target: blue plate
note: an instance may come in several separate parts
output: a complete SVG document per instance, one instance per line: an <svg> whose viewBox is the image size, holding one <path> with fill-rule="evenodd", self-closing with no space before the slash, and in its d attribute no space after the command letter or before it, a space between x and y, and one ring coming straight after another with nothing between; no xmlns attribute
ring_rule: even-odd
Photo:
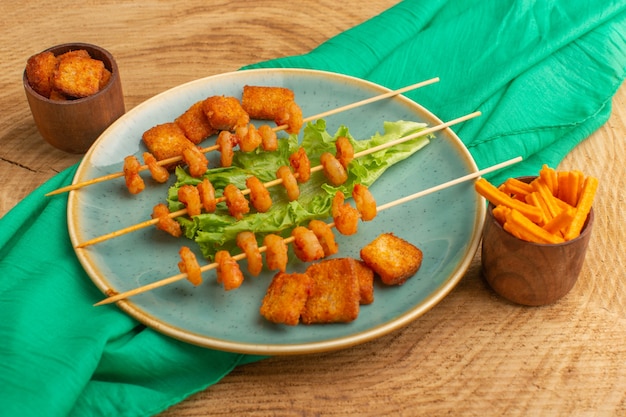
<svg viewBox="0 0 626 417"><path fill-rule="evenodd" d="M204 272L204 284L196 288L184 280L117 302L118 307L144 324L177 339L209 348L253 354L296 354L335 350L366 342L406 325L432 308L452 290L466 271L478 247L485 214L483 200L474 191L471 181L380 212L373 221L360 224L358 234L351 236L337 235L340 251L338 255L358 258L360 249L381 233L392 232L422 249L424 257L420 270L400 287L375 286L375 303L362 307L358 319L348 324L283 326L267 322L259 313L260 304L273 274L269 272L246 279L239 289L227 293L216 283L214 271ZM294 90L305 117L388 92L387 88L355 78L326 72L294 69L264 69L234 72L193 81L160 94L129 111L103 133L83 159L74 178L75 183L120 171L125 156L135 154L142 160L142 133L156 124L172 121L192 104L211 95L241 96L243 85L283 86ZM195 248L193 242L174 238L150 227L76 251L78 258L95 285L105 293L127 291L178 273L179 249L183 244ZM149 219L154 205L165 200L168 185L157 185L146 179L146 191L133 197L125 189L123 177L70 192L68 208L69 231L73 245ZM476 171L476 166L470 154L451 129L437 132L429 145L387 171L370 189L380 205ZM397 96L324 118L332 135L340 125L346 125L355 138L368 138L382 130L384 121L411 120L436 125L442 122L424 108L403 96ZM288 271L301 271L307 266L292 258Z"/></svg>

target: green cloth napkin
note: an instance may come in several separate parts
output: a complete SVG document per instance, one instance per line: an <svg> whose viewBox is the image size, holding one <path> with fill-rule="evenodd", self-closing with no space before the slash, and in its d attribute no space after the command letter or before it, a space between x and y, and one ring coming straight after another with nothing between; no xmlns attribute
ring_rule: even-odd
<svg viewBox="0 0 626 417"><path fill-rule="evenodd" d="M521 1L505 0L406 0L380 15L333 38L307 54L260 63L246 68L291 67L322 69L361 77L394 89L439 75L442 82L407 94L445 120L480 109L484 115L454 128L482 168L520 154L527 160L492 178L495 182L507 175L535 174L544 162L554 167L566 153L605 122L610 114L612 97L624 78L626 63L626 5L625 1L551 0ZM221 352L184 344L142 326L113 306L91 307L102 298L75 257L67 232L65 196L44 197L45 193L70 183L76 168L72 167L51 179L0 220L0 416L150 416L216 382L236 366L257 360L261 357Z"/></svg>

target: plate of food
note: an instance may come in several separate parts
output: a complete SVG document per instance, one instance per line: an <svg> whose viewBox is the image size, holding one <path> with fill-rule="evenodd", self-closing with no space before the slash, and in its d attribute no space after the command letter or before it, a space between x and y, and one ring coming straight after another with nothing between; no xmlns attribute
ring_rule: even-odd
<svg viewBox="0 0 626 417"><path fill-rule="evenodd" d="M106 297L144 287L186 273L180 253L182 247L188 248L203 269L200 284L181 278L117 301L116 306L142 323L173 338L204 347L251 354L298 354L335 350L362 343L401 328L430 310L456 286L469 266L479 244L485 213L484 200L475 192L471 180L404 202L405 197L476 172L477 167L463 143L449 127L429 131L443 122L426 109L401 94L355 106L349 106L390 92L388 88L356 78L322 71L295 69L265 69L233 72L192 81L162 93L137 106L112 124L88 151L75 174L74 185L123 171L127 157L142 161L148 148L144 135L154 127L172 124L195 105L211 97L234 98L242 104L244 87L278 88L292 92L297 108L290 114L295 121L300 110L305 122L300 128L276 127L281 121L250 118L241 124L247 133L269 123L277 133L278 148L243 149L243 142L234 140L233 158L223 166L224 148L216 149L219 128L195 145L205 150L208 167L204 174L190 174L192 165L179 164L162 184L142 172L142 189L131 193L123 176L71 190L68 199L68 228L77 256L89 277ZM384 283L379 272L372 273L373 300L359 302L352 317L328 321L303 320L298 312L295 323L276 320L280 303L264 305L277 275L312 275L312 265L343 261L371 268L362 258L369 256L374 263L384 258L386 247L375 247L381 236L392 236L416 252L401 251L396 263L411 270L419 257L417 271L397 282ZM236 243L241 232L252 232L257 246L265 249L265 235L280 236L288 250L284 274L264 263L255 272L244 248ZM330 227L337 251L306 259L292 234L297 226L309 230L311 220L320 220ZM353 214L357 207L351 196L358 183L380 209L366 221L362 212L353 232L340 232L334 198L340 193ZM188 216L186 203L178 191L185 185L196 185L210 178L218 204L211 212ZM302 148L310 167L310 179L298 183L299 196L288 195L287 179L275 182L277 167L284 165L299 173L289 158ZM343 162L348 180L335 183L333 171L326 169L323 153L331 154L333 161L339 160L338 137L347 138L355 157ZM221 250L237 260L243 281L233 289L225 289L225 272L217 267L216 255ZM154 226L153 207L163 203L170 212L183 211L172 219L181 226L182 236L175 237ZM223 191L231 184L252 201L246 212L233 213ZM256 176L270 193L267 208L258 208L245 180ZM342 267L328 266L326 275L346 276ZM314 292L308 283L305 300ZM243 136L233 130L229 137ZM285 306L298 304L283 300ZM98 236L114 236L98 241Z"/></svg>

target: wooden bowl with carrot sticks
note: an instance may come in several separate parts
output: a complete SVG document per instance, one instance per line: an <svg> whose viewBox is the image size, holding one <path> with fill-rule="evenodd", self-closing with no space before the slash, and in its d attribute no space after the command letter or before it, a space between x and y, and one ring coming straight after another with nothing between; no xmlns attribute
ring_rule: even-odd
<svg viewBox="0 0 626 417"><path fill-rule="evenodd" d="M483 232L482 253L482 268L486 281L497 294L510 301L521 305L536 306L552 304L567 294L576 282L583 264L594 221L592 203L598 184L597 178L585 177L579 171L557 172L544 165L539 176L511 178L497 188L482 178L476 182L476 190L490 202Z"/></svg>

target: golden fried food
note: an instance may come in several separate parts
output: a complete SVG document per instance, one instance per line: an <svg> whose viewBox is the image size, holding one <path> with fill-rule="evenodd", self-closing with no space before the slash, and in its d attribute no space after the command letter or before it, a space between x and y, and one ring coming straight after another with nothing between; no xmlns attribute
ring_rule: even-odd
<svg viewBox="0 0 626 417"><path fill-rule="evenodd" d="M195 144L198 144L208 137L216 133L216 130L211 126L207 117L203 109L203 104L201 100L195 103L181 115L174 120L182 129L189 140Z"/></svg>
<svg viewBox="0 0 626 417"><path fill-rule="evenodd" d="M333 232L331 228L328 224L320 220L314 219L309 222L308 226L310 230L314 233L323 249L324 253L324 257L330 256L338 252L338 246L335 239Z"/></svg>
<svg viewBox="0 0 626 417"><path fill-rule="evenodd" d="M217 278L217 282L223 284L225 290L227 291L239 288L243 282L244 278L237 261L232 258L228 251L224 250L220 250L215 255L215 261L218 265L216 269Z"/></svg>
<svg viewBox="0 0 626 417"><path fill-rule="evenodd" d="M202 176L207 171L209 162L204 153L203 153L195 146L191 146L186 148L182 150L182 157L183 161L187 164L189 173L192 177L198 178Z"/></svg>
<svg viewBox="0 0 626 417"><path fill-rule="evenodd" d="M173 219L169 217L170 212L167 206L163 203L159 203L153 207L153 212L151 216L154 219L158 219L158 223L156 225L157 228L175 237L179 237L182 236L182 231L181 227L179 223Z"/></svg>
<svg viewBox="0 0 626 417"><path fill-rule="evenodd" d="M305 324L351 322L358 317L360 305L360 291L358 278L355 269L355 262L348 258L337 258L313 264L307 268L306 273L312 280L311 291L301 315L301 321Z"/></svg>
<svg viewBox="0 0 626 417"><path fill-rule="evenodd" d="M52 83L54 88L67 96L79 98L88 97L100 91L100 84L104 71L104 62L77 54L72 54L59 57L59 63L53 74Z"/></svg>
<svg viewBox="0 0 626 417"><path fill-rule="evenodd" d="M375 218L377 214L377 207L376 202L373 196L366 186L357 183L353 188L352 196L356 204L356 207L363 221L369 221Z"/></svg>
<svg viewBox="0 0 626 417"><path fill-rule="evenodd" d="M250 118L241 105L238 99L234 97L220 96L212 96L205 99L202 103L202 108L212 128L218 131L225 130L234 131L236 127L248 125Z"/></svg>
<svg viewBox="0 0 626 417"><path fill-rule="evenodd" d="M250 202L257 212L264 213L270 209L272 205L272 200L269 191L261 181L255 176L251 176L246 179L246 185L250 192Z"/></svg>
<svg viewBox="0 0 626 417"><path fill-rule="evenodd" d="M300 130L304 122L301 108L297 104L294 100L285 104L281 109L275 121L276 125L287 125L286 132L292 134L298 133Z"/></svg>
<svg viewBox="0 0 626 417"><path fill-rule="evenodd" d="M251 152L257 149L262 143L262 137L253 124L249 124L249 125L244 134L240 137L238 134L240 150L244 152Z"/></svg>
<svg viewBox="0 0 626 417"><path fill-rule="evenodd" d="M177 193L178 201L182 203L186 206L188 216L193 216L200 215L202 210L202 206L200 196L198 189L194 186L189 184L185 184L179 188Z"/></svg>
<svg viewBox="0 0 626 417"><path fill-rule="evenodd" d="M144 163L147 165L152 177L156 182L161 183L165 183L169 178L169 171L164 167L158 164L156 158L152 154L148 152L144 152L143 155Z"/></svg>
<svg viewBox="0 0 626 417"><path fill-rule="evenodd" d="M220 165L223 167L231 167L234 155L234 147L237 142L237 137L228 131L221 131L216 141L216 144L220 153Z"/></svg>
<svg viewBox="0 0 626 417"><path fill-rule="evenodd" d="M298 226L293 229L291 234L294 238L293 245L294 252L297 258L304 262L309 262L320 259L324 257L324 250L313 231L303 226Z"/></svg>
<svg viewBox="0 0 626 417"><path fill-rule="evenodd" d="M214 187L208 178L204 178L203 181L198 184L197 187L201 202L205 212L210 213L216 212L217 201L215 197L215 191Z"/></svg>
<svg viewBox="0 0 626 417"><path fill-rule="evenodd" d="M350 141L347 137L343 136L339 136L336 140L335 144L336 150L336 158L347 171L348 166L354 157L354 149Z"/></svg>
<svg viewBox="0 0 626 417"><path fill-rule="evenodd" d="M236 238L236 244L246 255L248 267L248 272L253 276L257 276L261 271L263 267L262 256L260 252L256 238L253 232L247 231L239 232Z"/></svg>
<svg viewBox="0 0 626 417"><path fill-rule="evenodd" d="M125 179L125 183L128 190L131 194L138 194L145 189L145 184L143 180L139 174L139 169L141 165L137 158L133 155L128 155L124 160L123 171Z"/></svg>
<svg viewBox="0 0 626 417"><path fill-rule="evenodd" d="M265 251L267 269L271 270L277 270L283 272L285 272L288 259L288 248L283 238L275 234L269 234L265 236L263 243L266 247L266 253Z"/></svg>
<svg viewBox="0 0 626 417"><path fill-rule="evenodd" d="M178 264L179 270L183 273L187 273L187 278L193 285L197 286L202 283L201 269L199 265L196 256L188 247L184 246L179 250L179 254L182 260Z"/></svg>
<svg viewBox="0 0 626 417"><path fill-rule="evenodd" d="M286 191L287 195L289 201L294 201L298 199L300 194L300 190L298 186L298 182L290 168L287 166L281 166L277 171L276 178L282 180L282 184Z"/></svg>
<svg viewBox="0 0 626 417"><path fill-rule="evenodd" d="M266 120L275 120L284 107L286 103L294 101L295 95L293 91L287 88L281 87L254 86L246 85L243 87L242 100L242 107L253 119Z"/></svg>
<svg viewBox="0 0 626 417"><path fill-rule="evenodd" d="M355 272L356 272L359 284L360 302L361 305L365 305L373 303L374 299L374 271L366 265L363 261L359 260L354 260L355 265Z"/></svg>
<svg viewBox="0 0 626 417"><path fill-rule="evenodd" d="M311 291L312 279L308 274L297 273L289 274L282 272L278 272L273 278L263 299L260 309L260 314L269 321L274 323L294 326L298 324L300 320L300 316Z"/></svg>
<svg viewBox="0 0 626 417"><path fill-rule="evenodd" d="M383 283L390 285L401 285L409 278L415 274L421 266L423 255L421 250L409 242L396 236L392 233L383 233L371 242L361 249L360 254L361 258L373 271L379 275Z"/></svg>
<svg viewBox="0 0 626 417"><path fill-rule="evenodd" d="M308 181L310 177L311 173L310 161L307 154L306 155L306 151L302 146L298 150L289 156L289 161L294 173L298 174L296 178L299 183L303 183Z"/></svg>
<svg viewBox="0 0 626 417"><path fill-rule="evenodd" d="M175 122L169 122L154 126L143 133L142 140L148 149L158 160L162 160L182 155L184 149L195 146L185 135L184 131ZM176 164L171 164L169 167Z"/></svg>
<svg viewBox="0 0 626 417"><path fill-rule="evenodd" d="M339 232L344 235L352 235L357 233L358 229L358 223L359 215L358 211L347 203L344 203L345 197L341 191L337 191L333 199L331 209L331 213L336 227Z"/></svg>
<svg viewBox="0 0 626 417"><path fill-rule="evenodd" d="M324 174L330 183L335 186L338 186L342 184L348 179L348 175L346 170L340 162L335 156L328 152L324 152L320 157L320 162L323 168Z"/></svg>
<svg viewBox="0 0 626 417"><path fill-rule="evenodd" d="M31 56L27 61L25 72L30 86L39 94L45 97L49 98L53 88L52 83L52 76L58 64L58 60L53 53L48 51Z"/></svg>
<svg viewBox="0 0 626 417"><path fill-rule="evenodd" d="M225 199L228 208L229 214L239 220L243 219L243 215L247 214L250 210L248 201L240 190L236 186L232 184L228 184L223 191L223 195Z"/></svg>
<svg viewBox="0 0 626 417"><path fill-rule="evenodd" d="M261 136L262 140L262 146L263 150L268 151L274 151L278 149L278 139L275 131L268 125L265 124L258 127L258 132Z"/></svg>

